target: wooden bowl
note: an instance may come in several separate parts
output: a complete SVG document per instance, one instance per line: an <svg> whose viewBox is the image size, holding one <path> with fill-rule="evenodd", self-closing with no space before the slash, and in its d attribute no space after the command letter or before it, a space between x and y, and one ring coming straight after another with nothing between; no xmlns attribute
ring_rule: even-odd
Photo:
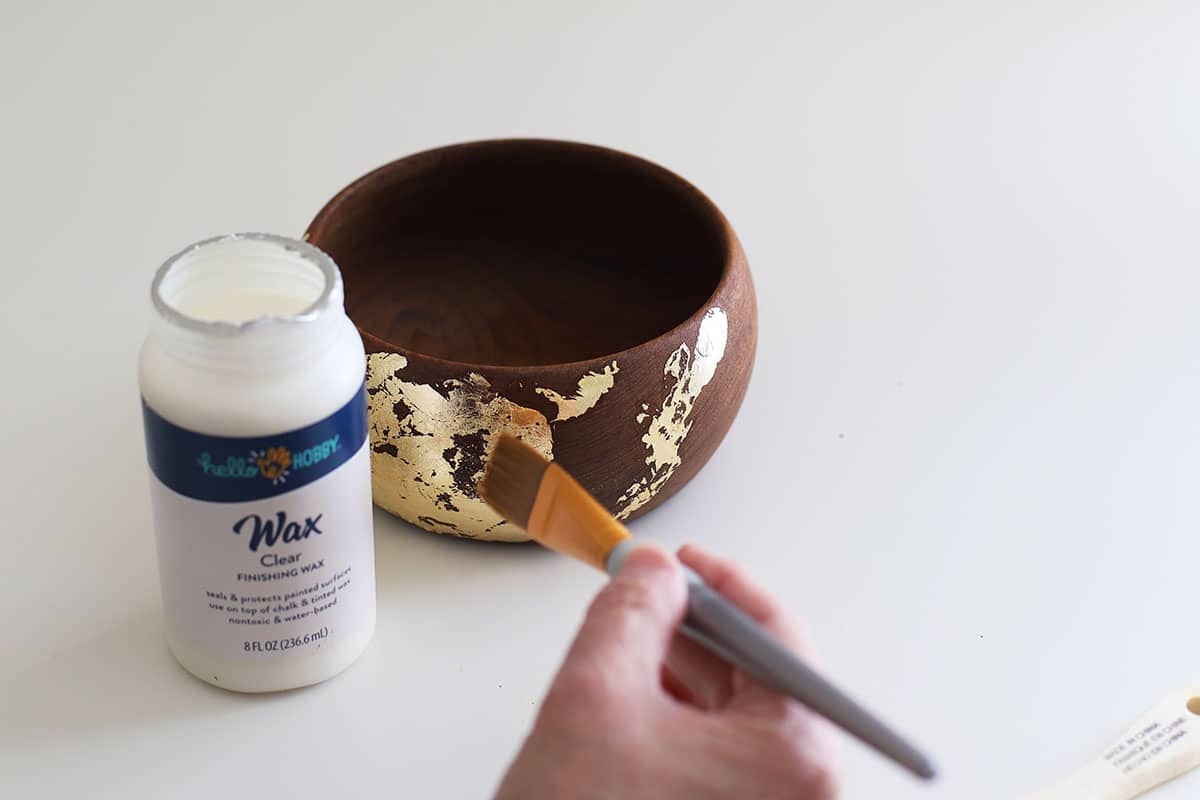
<svg viewBox="0 0 1200 800"><path fill-rule="evenodd" d="M522 530L500 519L474 490L495 437L508 430L560 463L619 518L631 518L650 510L680 489L708 460L726 433L743 399L751 374L756 344L756 300L746 258L724 215L686 180L643 159L601 147L549 140L498 140L467 143L427 151L387 164L347 186L316 215L305 237L335 258L345 278L346 306L366 345L374 499L377 505L429 531L483 539L520 541L528 538Z"/></svg>

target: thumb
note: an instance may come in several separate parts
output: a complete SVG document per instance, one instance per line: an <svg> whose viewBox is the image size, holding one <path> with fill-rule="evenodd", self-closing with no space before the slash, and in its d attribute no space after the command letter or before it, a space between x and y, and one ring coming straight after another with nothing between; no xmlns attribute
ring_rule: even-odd
<svg viewBox="0 0 1200 800"><path fill-rule="evenodd" d="M599 669L621 681L645 681L646 685L660 685L660 672L672 639L686 609L686 588L678 562L663 549L653 545L636 545L626 557L619 571L596 596L563 665L563 672L581 671L589 674Z"/></svg>

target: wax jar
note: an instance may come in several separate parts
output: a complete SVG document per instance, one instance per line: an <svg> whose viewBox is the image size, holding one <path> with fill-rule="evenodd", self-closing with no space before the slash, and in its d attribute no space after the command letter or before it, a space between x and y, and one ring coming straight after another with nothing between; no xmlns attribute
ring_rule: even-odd
<svg viewBox="0 0 1200 800"><path fill-rule="evenodd" d="M264 234L237 234L203 241L178 253L160 267L151 286L154 320L142 350L139 369L165 627L169 647L183 667L205 682L237 691L274 691L311 684L333 676L352 663L367 646L376 623L370 470L367 436L364 349L356 329L344 313L341 275L330 257L304 242Z"/></svg>

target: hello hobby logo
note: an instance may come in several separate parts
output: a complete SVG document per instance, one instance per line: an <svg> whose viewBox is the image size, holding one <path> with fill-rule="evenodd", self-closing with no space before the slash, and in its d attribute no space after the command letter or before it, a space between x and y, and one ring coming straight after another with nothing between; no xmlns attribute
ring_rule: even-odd
<svg viewBox="0 0 1200 800"><path fill-rule="evenodd" d="M333 456L339 449L341 435L335 435L310 447L294 452L282 445L272 446L259 450L252 449L247 456L229 455L222 461L218 461L207 451L201 452L196 462L203 474L222 479L237 479L261 477L277 486L286 482L288 477L294 472L314 466Z"/></svg>

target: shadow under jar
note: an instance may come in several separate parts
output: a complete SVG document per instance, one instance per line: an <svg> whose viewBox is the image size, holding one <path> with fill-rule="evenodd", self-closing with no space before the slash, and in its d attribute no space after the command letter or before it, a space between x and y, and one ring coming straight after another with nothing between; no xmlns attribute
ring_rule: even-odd
<svg viewBox="0 0 1200 800"><path fill-rule="evenodd" d="M713 454L737 413L750 379L756 344L756 301L747 262L734 232L716 206L691 184L661 167L627 154L584 144L546 140L494 140L442 147L392 162L357 180L332 199L310 224L305 238L332 256L344 275L347 311L361 333L366 350L374 502L426 530L482 539L524 541L527 534L499 518L474 491L492 444L501 432L512 433L560 464L619 518L635 518L679 490Z"/></svg>

